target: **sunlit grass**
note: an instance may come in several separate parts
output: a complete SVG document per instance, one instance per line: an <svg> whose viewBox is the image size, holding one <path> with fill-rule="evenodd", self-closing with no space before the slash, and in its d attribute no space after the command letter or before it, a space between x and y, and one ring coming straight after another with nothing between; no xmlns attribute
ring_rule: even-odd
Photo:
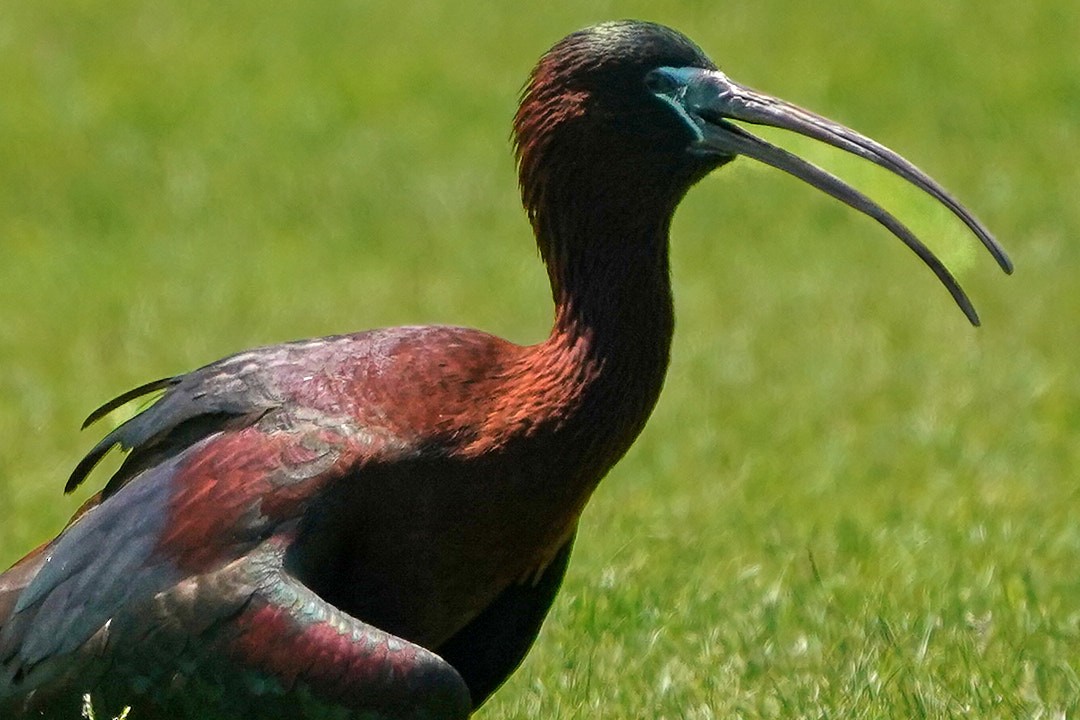
<svg viewBox="0 0 1080 720"><path fill-rule="evenodd" d="M1080 162L1080 66L1072 4L1063 0L1013 5L865 2L852 14L851 4L596 2L529 10L398 3L14 3L0 23L0 64L6 77L0 128L0 565L9 563L60 528L80 499L59 500L66 474L97 435L76 432L85 413L122 390L253 345L373 326L438 321L481 327L524 343L542 338L551 315L545 281L518 205L506 133L519 87L537 55L567 31L602 18L636 16L667 21L692 35L733 77L846 122L897 149L938 177L995 230L1016 260L1017 276L1005 279L956 222L879 172L826 150L808 152L894 211L954 265L984 319L974 331L925 268L880 227L779 173L740 160L691 192L676 219L672 252L679 328L664 396L642 438L601 487L586 514L566 583L538 645L480 718L1064 718L1080 714L1080 502L1080 378L1077 348Z"/></svg>
<svg viewBox="0 0 1080 720"><path fill-rule="evenodd" d="M98 720L97 716L94 710L92 696L88 694L83 697L82 717L86 720ZM130 708L125 708L114 720L128 720L130 713Z"/></svg>

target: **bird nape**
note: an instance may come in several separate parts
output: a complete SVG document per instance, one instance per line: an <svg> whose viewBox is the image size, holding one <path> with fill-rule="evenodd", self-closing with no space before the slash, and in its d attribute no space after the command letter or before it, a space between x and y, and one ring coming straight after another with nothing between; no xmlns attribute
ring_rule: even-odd
<svg viewBox="0 0 1080 720"><path fill-rule="evenodd" d="M896 153L848 128L730 81L687 37L660 25L623 20L569 34L544 55L532 73L513 123L522 199L550 278L555 305L553 329L545 341L524 347L475 330L442 326L392 328L257 348L131 391L91 415L92 420L139 396L159 391L158 401L105 436L76 468L67 489L78 486L104 454L117 445L128 453L120 468L59 535L0 575L0 717L76 718L85 692L105 714L132 704L135 718L465 718L518 666L535 638L564 575L581 511L598 482L629 448L655 405L667 367L673 325L667 235L675 208L692 183L741 154L785 170L884 224L931 268L974 324L976 312L952 275L914 235L879 205L833 176L747 132L735 122L770 125L810 136L883 166L929 193L962 219L1007 272L1009 259L983 226L939 185Z"/></svg>

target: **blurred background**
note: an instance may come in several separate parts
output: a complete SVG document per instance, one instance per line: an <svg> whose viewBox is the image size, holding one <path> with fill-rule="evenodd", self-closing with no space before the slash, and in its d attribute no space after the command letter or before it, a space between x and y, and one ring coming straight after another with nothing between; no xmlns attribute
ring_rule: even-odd
<svg viewBox="0 0 1080 720"><path fill-rule="evenodd" d="M954 269L983 316L983 328L973 330L930 273L883 228L783 174L743 159L707 179L688 196L675 221L672 246L678 329L666 392L640 441L600 488L585 516L566 585L535 651L479 717L1067 717L1080 710L1080 443L1080 296L1076 271L1080 245L1080 9L1073 0L1002 3L926 0L805 3L575 0L528 10L512 5L347 0L280 2L41 1L0 8L0 563L5 567L54 532L107 475L98 473L75 498L60 494L68 472L104 429L77 431L88 411L130 387L189 369L250 346L384 325L442 322L479 327L526 344L544 338L552 315L546 281L518 201L508 133L519 90L538 55L573 29L606 19L636 17L671 24L696 40L733 78L841 121L903 153L942 182L994 230L1016 261L1016 275L1007 279L959 223L929 199L872 166L814 143L773 133L768 137L841 175L906 221Z"/></svg>

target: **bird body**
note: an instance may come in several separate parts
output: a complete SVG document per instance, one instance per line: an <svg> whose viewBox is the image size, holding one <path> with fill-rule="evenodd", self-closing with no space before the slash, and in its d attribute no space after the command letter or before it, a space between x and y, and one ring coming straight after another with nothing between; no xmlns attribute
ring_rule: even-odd
<svg viewBox="0 0 1080 720"><path fill-rule="evenodd" d="M73 718L82 694L90 691L108 712L133 703L137 720L200 718L465 718L516 668L534 640L565 572L580 514L596 485L639 435L659 395L666 372L674 322L668 266L668 234L674 209L693 182L742 153L782 168L878 219L923 257L974 321L974 311L949 273L892 217L846 185L731 126L725 118L761 121L761 104L732 108L725 78L690 40L662 26L629 21L598 26L567 36L539 61L513 123L522 195L551 282L556 318L546 341L523 347L476 330L439 326L393 328L258 348L126 393L91 415L89 422L140 396L161 392L155 403L105 436L75 469L67 488L77 487L111 447L128 451L123 465L59 535L0 576L0 717ZM937 196L938 186L878 145L785 105L765 120L809 125L825 139L889 167ZM958 204L953 208L1001 259L1000 248Z"/></svg>
<svg viewBox="0 0 1080 720"><path fill-rule="evenodd" d="M70 673L73 653L98 653L96 635L108 622L111 646L132 648L132 666L144 665L145 646L226 641L236 646L273 644L260 634L245 636L239 626L201 628L188 617L231 615L256 592L250 558L259 556L260 571L287 572L331 605L395 637L429 648L441 648L510 587L533 588L573 536L580 511L601 476L629 445L660 390L657 383L645 398L602 381L588 340L556 333L545 343L524 348L471 329L412 326L262 348L239 354L169 381L162 399L105 438L91 458L118 443L130 451L125 464L89 510L37 558L51 558L20 591L19 612L29 627L18 636L20 661L39 677L50 677L54 658ZM130 683L117 688L118 701L139 700ZM183 657L155 657L154 661L174 668ZM205 596L230 600L210 612ZM129 608L131 622L117 615L117 608ZM153 599L154 611L133 601Z"/></svg>

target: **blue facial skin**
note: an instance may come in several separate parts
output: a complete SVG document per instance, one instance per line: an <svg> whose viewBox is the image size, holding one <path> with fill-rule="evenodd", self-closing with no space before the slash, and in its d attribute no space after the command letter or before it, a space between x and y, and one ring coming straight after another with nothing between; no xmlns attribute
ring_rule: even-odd
<svg viewBox="0 0 1080 720"><path fill-rule="evenodd" d="M686 96L692 82L696 76L702 73L701 69L689 67L680 68L670 67L660 67L650 72L646 77L645 81L647 86L654 96L669 106L680 117L695 136L695 140L699 142L705 139L701 126L701 121L690 114L687 109Z"/></svg>

